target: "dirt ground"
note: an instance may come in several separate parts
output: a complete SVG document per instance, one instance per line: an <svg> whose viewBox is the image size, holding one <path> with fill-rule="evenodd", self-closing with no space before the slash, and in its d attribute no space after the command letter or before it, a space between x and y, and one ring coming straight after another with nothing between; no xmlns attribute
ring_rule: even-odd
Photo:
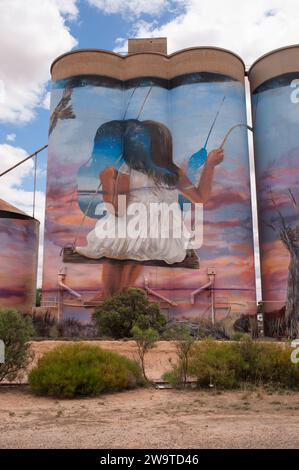
<svg viewBox="0 0 299 470"><path fill-rule="evenodd" d="M0 387L0 448L209 448L299 448L299 393L270 394L263 390L218 393L212 389L207 391L191 390L182 391L174 390L157 390L153 388L135 390L92 398L72 400L61 400L32 396L25 386ZM177 359L175 344L161 341L146 357L146 367L148 375L152 380L159 380ZM133 359L137 359L136 347L133 341L97 341L92 343L127 356ZM66 342L58 341L32 342L31 348L35 358L31 368L46 351ZM21 382L27 382L24 375Z"/></svg>
<svg viewBox="0 0 299 470"><path fill-rule="evenodd" d="M299 393L269 395L263 390L254 391L226 392L218 394L214 391L142 389L91 398L72 400L61 400L31 396L26 388L0 388L0 448L299 448Z"/></svg>

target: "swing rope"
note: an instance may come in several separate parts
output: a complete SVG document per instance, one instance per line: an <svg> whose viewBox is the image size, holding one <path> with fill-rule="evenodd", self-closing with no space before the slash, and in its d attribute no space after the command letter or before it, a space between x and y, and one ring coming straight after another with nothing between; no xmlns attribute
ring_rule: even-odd
<svg viewBox="0 0 299 470"><path fill-rule="evenodd" d="M249 130L253 132L253 128L250 126L246 124L237 124L233 126L228 130L228 131L225 136L219 148L219 149L223 149L224 146L229 136L233 130L239 127L245 127Z"/></svg>
<svg viewBox="0 0 299 470"><path fill-rule="evenodd" d="M226 98L226 96L223 96L223 98L221 102L218 110L213 121L208 134L203 148L206 149L207 145L208 142L212 131L214 127L221 110L221 109Z"/></svg>

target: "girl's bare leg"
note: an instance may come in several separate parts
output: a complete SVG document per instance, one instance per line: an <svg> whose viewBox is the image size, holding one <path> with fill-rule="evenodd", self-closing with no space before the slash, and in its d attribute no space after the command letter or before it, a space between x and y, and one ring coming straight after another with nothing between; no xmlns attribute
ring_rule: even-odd
<svg viewBox="0 0 299 470"><path fill-rule="evenodd" d="M103 298L106 299L117 293L121 291L120 287L122 276L123 269L123 265L119 263L112 263L108 262L104 264L102 274Z"/></svg>
<svg viewBox="0 0 299 470"><path fill-rule="evenodd" d="M120 288L121 291L124 291L130 287L134 287L135 283L143 268L144 267L140 264L130 263L124 265L121 279Z"/></svg>
<svg viewBox="0 0 299 470"><path fill-rule="evenodd" d="M104 300L110 297L115 294L120 292L120 287L122 275L123 268L123 264L112 263L107 261L103 264L102 271L102 292L99 293L91 299L93 301Z"/></svg>

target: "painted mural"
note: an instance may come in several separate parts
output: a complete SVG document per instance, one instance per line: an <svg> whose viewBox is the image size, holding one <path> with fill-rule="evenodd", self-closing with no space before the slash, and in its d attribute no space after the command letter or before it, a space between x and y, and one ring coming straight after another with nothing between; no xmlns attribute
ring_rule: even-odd
<svg viewBox="0 0 299 470"><path fill-rule="evenodd" d="M170 318L190 319L209 318L211 309L211 292L202 288L212 279L215 294L214 303L218 319L236 312L254 313L255 307L255 284L245 101L243 84L226 76L204 72L185 75L169 80L147 77L122 82L111 78L98 76L81 76L53 82L49 139L43 289L44 299L57 296L57 274L63 266L67 285L82 295L81 304L76 305L73 300L65 301L64 315L84 319L88 318L91 303L102 300L130 286L145 288L151 298L162 301Z"/></svg>
<svg viewBox="0 0 299 470"><path fill-rule="evenodd" d="M259 206L259 223L263 298L265 311L268 315L272 314L284 322L288 333L292 336L296 328L299 304L298 287L299 283L298 272L299 196L299 136L298 132L299 116L299 73L291 73L274 78L259 86L253 94L253 106L255 122L255 148L258 202ZM273 333L279 333L279 320L278 331Z"/></svg>
<svg viewBox="0 0 299 470"><path fill-rule="evenodd" d="M23 219L4 217L0 217L0 257L1 261L0 272L0 306L13 308L25 313L31 313L32 306L35 305L36 277L37 263L36 255L38 243L38 222L29 218Z"/></svg>

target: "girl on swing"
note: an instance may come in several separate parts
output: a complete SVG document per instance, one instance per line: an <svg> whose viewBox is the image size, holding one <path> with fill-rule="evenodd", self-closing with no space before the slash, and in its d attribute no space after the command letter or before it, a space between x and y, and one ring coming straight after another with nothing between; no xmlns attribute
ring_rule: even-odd
<svg viewBox="0 0 299 470"><path fill-rule="evenodd" d="M92 300L106 299L113 295L124 291L134 285L143 268L141 261L156 260L162 260L170 266L174 263L181 262L186 258L186 239L174 237L164 238L160 236L151 238L149 231L155 228L147 226L147 234L141 226L140 236L115 237L115 226L127 225L130 218L127 214L128 208L134 203L142 203L146 208L150 208L151 203L164 203L171 204L172 212L172 222L181 224L181 210L178 199L180 193L192 203L206 203L210 197L215 166L223 161L224 153L222 149L212 150L208 155L199 180L198 185L194 185L182 170L173 162L172 153L172 138L169 130L163 123L148 120L144 121L130 119L123 121L123 151L122 156L124 163L118 170L112 166L105 168L99 175L102 186L104 204L113 208L112 212L107 211L104 217L98 220L95 227L87 236L87 246L81 247L76 247L75 252L92 259L108 258L103 264L102 273L102 293ZM119 196L125 196L125 208L119 206ZM105 230L105 237L99 236ZM121 121L114 121L118 126Z"/></svg>

